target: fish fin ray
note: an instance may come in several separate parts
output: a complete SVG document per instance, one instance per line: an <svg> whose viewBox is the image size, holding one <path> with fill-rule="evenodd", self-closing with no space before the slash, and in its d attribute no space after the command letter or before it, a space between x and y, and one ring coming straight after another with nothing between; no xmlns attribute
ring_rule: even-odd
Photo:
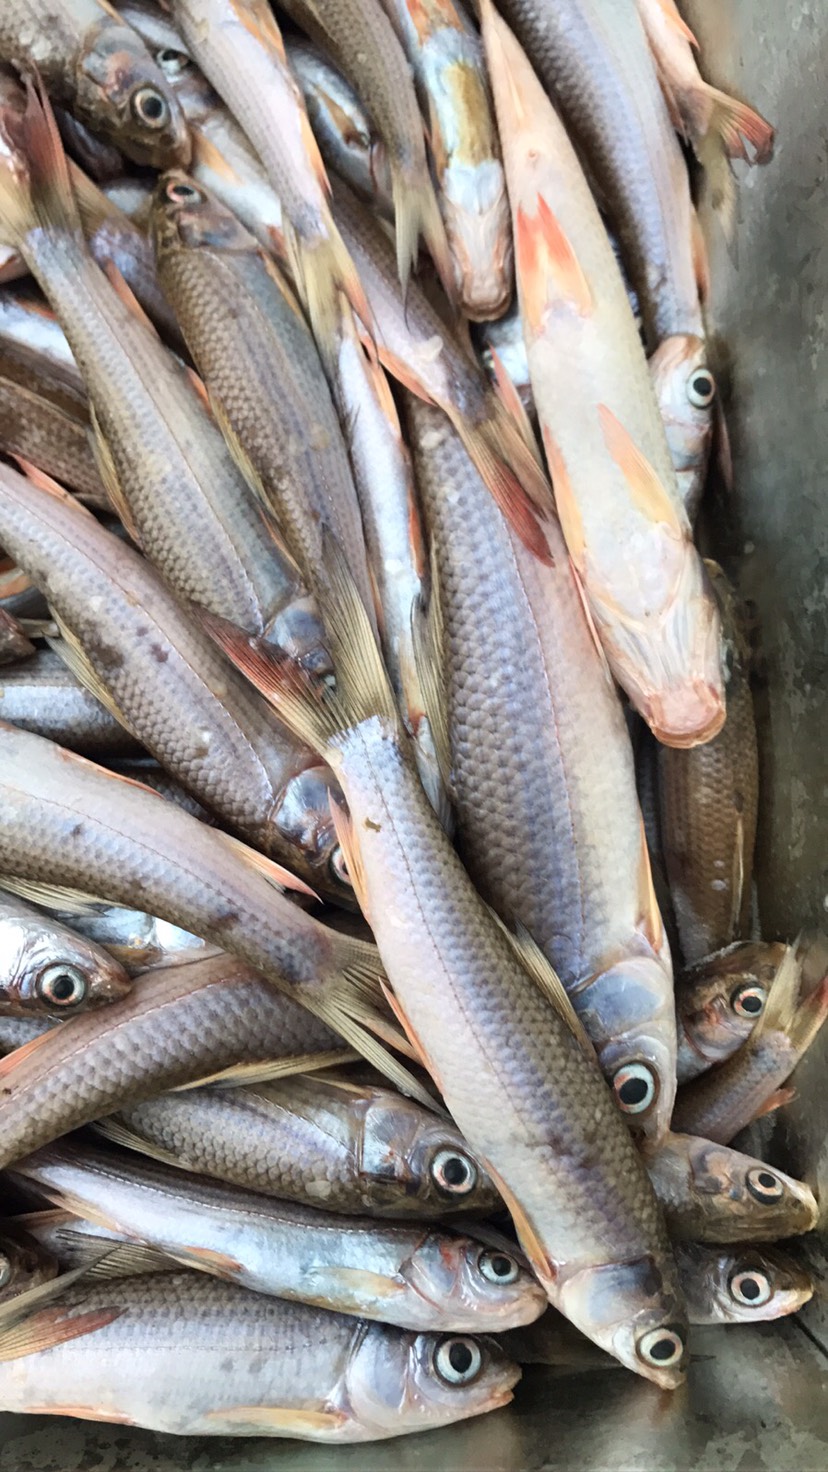
<svg viewBox="0 0 828 1472"><path fill-rule="evenodd" d="M4 238L11 246L22 246L29 231L38 226L51 234L68 231L78 235L82 234L81 223L64 150L52 109L42 83L25 78L26 106L19 125L21 151L26 160L27 174L23 176L16 172L12 160L0 166L0 222Z"/></svg>
<svg viewBox="0 0 828 1472"><path fill-rule="evenodd" d="M87 892L34 880L23 877L3 874L0 878L0 888L15 893L37 905L64 913L82 916L94 914L101 905L109 902Z"/></svg>
<svg viewBox="0 0 828 1472"><path fill-rule="evenodd" d="M140 532L134 519L130 504L123 490L111 450L107 440L101 428L94 404L90 401L91 440L95 464L114 511L122 523L130 539L140 548L142 544Z"/></svg>
<svg viewBox="0 0 828 1472"><path fill-rule="evenodd" d="M504 406L515 422L527 447L536 459L538 454L534 432L528 414L515 384L508 373L499 354L493 346L489 344L489 350L495 375L496 389Z"/></svg>
<svg viewBox="0 0 828 1472"><path fill-rule="evenodd" d="M183 1092L208 1085L223 1087L238 1087L270 1082L300 1074L316 1072L329 1067L335 1067L359 1060L359 1055L353 1050L346 1048L313 1054L303 1054L276 1059L237 1064L178 1087L170 1092Z"/></svg>
<svg viewBox="0 0 828 1472"><path fill-rule="evenodd" d="M674 504L656 472L618 419L605 404L598 404L598 414L607 450L625 478L634 501L639 510L653 522L663 522L678 536L684 536L685 527Z"/></svg>
<svg viewBox="0 0 828 1472"><path fill-rule="evenodd" d="M92 664L76 636L53 609L52 614L60 635L59 639L47 638L47 644L77 679L126 730L132 729L120 710L116 702Z"/></svg>
<svg viewBox="0 0 828 1472"><path fill-rule="evenodd" d="M775 130L761 115L745 103L705 83L704 87L710 108L708 132L716 135L728 157L741 159L749 163L766 164L773 158ZM745 138L754 150L752 159L746 148Z"/></svg>
<svg viewBox="0 0 828 1472"><path fill-rule="evenodd" d="M397 265L399 278L405 295L412 268L416 265L419 239L422 235L428 247L447 297L454 304L457 298L457 286L443 218L440 212L430 175L425 164L414 173L396 164L391 159L392 189L395 214Z"/></svg>
<svg viewBox="0 0 828 1472"><path fill-rule="evenodd" d="M518 923L514 933L491 911L516 954L523 968L545 998L560 1016L579 1043L585 1055L591 1062L595 1063L595 1051L579 1017L557 973L529 932L522 924Z"/></svg>
<svg viewBox="0 0 828 1472"><path fill-rule="evenodd" d="M329 793L329 803L337 837L340 844L356 898L367 921L371 924L369 894L366 875L360 851L354 835L353 821L345 805Z"/></svg>
<svg viewBox="0 0 828 1472"><path fill-rule="evenodd" d="M430 585L427 604L420 602L413 604L411 612L411 633L418 686L422 695L424 714L429 726L441 782L446 794L451 790L451 748L448 713L448 703L444 672L444 630L436 549L432 547Z"/></svg>
<svg viewBox="0 0 828 1472"><path fill-rule="evenodd" d="M213 830L223 843L232 850L236 858L261 875L275 888L282 890L293 890L317 900L320 898L312 888L286 868L233 836L220 830Z"/></svg>
<svg viewBox="0 0 828 1472"><path fill-rule="evenodd" d="M540 518L552 505L551 492L539 467L525 447L520 431L499 401L494 399L497 414L482 423L473 424L457 411L450 416L466 450L504 517L522 543L541 562L549 565L552 559ZM537 497L524 489L527 478L533 487L542 486L545 505L540 508ZM523 481L511 466L516 446L520 449L519 458L524 468ZM504 454L504 444L510 441L508 451ZM529 474L524 473L529 460Z"/></svg>

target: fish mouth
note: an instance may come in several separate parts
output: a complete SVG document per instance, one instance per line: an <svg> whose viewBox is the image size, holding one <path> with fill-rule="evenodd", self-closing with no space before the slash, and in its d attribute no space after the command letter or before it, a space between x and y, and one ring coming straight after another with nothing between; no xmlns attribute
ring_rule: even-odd
<svg viewBox="0 0 828 1472"><path fill-rule="evenodd" d="M657 739L665 745L680 749L688 749L709 741L721 731L726 717L725 704L720 694L705 681L691 680L652 696L647 703L646 719Z"/></svg>

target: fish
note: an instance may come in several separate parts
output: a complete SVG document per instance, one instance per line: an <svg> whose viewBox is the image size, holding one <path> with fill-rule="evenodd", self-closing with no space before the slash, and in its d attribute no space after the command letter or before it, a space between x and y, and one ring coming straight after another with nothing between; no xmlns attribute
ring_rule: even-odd
<svg viewBox="0 0 828 1472"><path fill-rule="evenodd" d="M5 455L30 464L59 481L96 508L105 509L110 504L97 468L89 436L88 414L68 409L46 392L41 393L26 386L16 377L6 376L5 361L0 368L0 448Z"/></svg>
<svg viewBox="0 0 828 1472"><path fill-rule="evenodd" d="M3 1079L1 1157L5 1165L109 1113L155 1095L250 1065L272 1064L271 1074L333 1062L351 1058L341 1039L298 1004L277 993L243 962L213 950L202 958L187 958L137 977L130 993L116 1002L60 1022L22 1018L2 1019L2 1047L11 1049L0 1064Z"/></svg>
<svg viewBox="0 0 828 1472"><path fill-rule="evenodd" d="M711 742L692 751L677 752L663 747L658 752L659 805L661 814L663 851L683 957L688 965L750 934L753 862L756 836L759 783L758 745L750 682L750 651L746 636L744 610L720 566L708 560L706 570L719 607L722 625L727 713L724 726Z"/></svg>
<svg viewBox="0 0 828 1472"><path fill-rule="evenodd" d="M234 115L259 155L283 209L282 227L294 281L323 356L328 355L343 309L340 292L370 328L370 314L359 278L331 214L324 166L313 137L300 91L288 65L281 30L266 0L173 0L172 15L187 50Z"/></svg>
<svg viewBox="0 0 828 1472"><path fill-rule="evenodd" d="M30 906L18 897L0 889L0 1009L3 1013L54 1016L74 1016L84 1011L115 1002L129 994L131 982L121 965L98 946Z"/></svg>
<svg viewBox="0 0 828 1472"><path fill-rule="evenodd" d="M545 514L551 503L549 485L538 461L536 447L527 445L523 431L497 397L468 349L455 339L414 278L409 283L404 303L397 281L392 248L379 223L374 220L340 181L332 180L335 213L344 238L364 284L373 317L377 354L389 374L412 392L439 405L455 427L494 497L527 545L541 560L549 554L534 508Z"/></svg>
<svg viewBox="0 0 828 1472"><path fill-rule="evenodd" d="M121 0L119 11L142 36L176 96L186 118L192 143L191 176L225 203L254 236L284 264L289 252L284 238L282 206L263 165L239 124L190 56L183 39L166 13L159 10L152 0Z"/></svg>
<svg viewBox="0 0 828 1472"><path fill-rule="evenodd" d="M50 1208L30 1211L15 1216L12 1223L15 1233L25 1231L36 1245L52 1255L63 1272L85 1269L90 1278L123 1277L150 1272L180 1271L180 1265L175 1260L142 1245L129 1243L120 1235L63 1209Z"/></svg>
<svg viewBox="0 0 828 1472"><path fill-rule="evenodd" d="M444 223L430 173L425 144L425 126L418 105L414 82L404 48L380 0L284 0L282 8L314 40L328 52L355 88L372 123L383 142L392 186L398 276L405 294L410 273L417 261L418 241L423 237L448 297L454 299L455 277Z"/></svg>
<svg viewBox="0 0 828 1472"><path fill-rule="evenodd" d="M438 182L438 200L444 217L460 306L473 321L500 317L511 301L513 282L513 254L508 199L492 102L479 34L452 0L382 0L405 50L421 99Z"/></svg>
<svg viewBox="0 0 828 1472"><path fill-rule="evenodd" d="M243 1189L348 1216L430 1220L454 1213L483 1214L500 1204L495 1185L452 1122L434 1117L416 1103L376 1084L355 1082L325 1073L222 1089L201 1088L147 1099L96 1125L99 1132L114 1142L190 1172L213 1177Z"/></svg>
<svg viewBox="0 0 828 1472"><path fill-rule="evenodd" d="M466 1236L455 1236L417 1224L386 1223L363 1218L345 1220L319 1208L280 1202L188 1174L137 1156L82 1143L64 1142L28 1156L14 1167L11 1180L34 1186L56 1207L66 1207L126 1238L162 1252L180 1265L208 1272L254 1291L387 1323L415 1331L491 1333L533 1321L547 1304L542 1288L508 1253L493 1251Z"/></svg>
<svg viewBox="0 0 828 1472"><path fill-rule="evenodd" d="M394 217L394 204L390 171L384 145L354 88L320 48L300 37L287 37L285 44L289 65L301 89L313 133L326 166L338 174L369 204L391 222Z"/></svg>
<svg viewBox="0 0 828 1472"><path fill-rule="evenodd" d="M54 106L55 115L67 155L77 163L89 177L99 184L103 184L123 173L127 164L120 150L91 131L70 112L59 106Z"/></svg>
<svg viewBox="0 0 828 1472"><path fill-rule="evenodd" d="M747 163L766 164L773 158L774 129L760 114L743 102L713 87L702 78L693 50L698 44L691 30L681 16L673 0L637 0L637 6L667 106L674 125L685 141L689 142L705 170L713 205L721 211L726 231L732 231L735 202L735 189L728 160L737 157Z"/></svg>
<svg viewBox="0 0 828 1472"><path fill-rule="evenodd" d="M121 174L103 183L101 189L104 195L124 214L143 229L147 226L150 208L155 186L154 176L146 177L136 177Z"/></svg>
<svg viewBox="0 0 828 1472"><path fill-rule="evenodd" d="M35 1239L20 1230L13 1221L5 1224L8 1230L0 1229L0 1305L4 1305L28 1290L53 1279L58 1273L57 1259Z"/></svg>
<svg viewBox="0 0 828 1472"><path fill-rule="evenodd" d="M4 609L0 609L0 666L12 665L21 660L27 661L36 654L36 647L28 637L20 623ZM0 392L0 406L2 406L2 392Z"/></svg>
<svg viewBox="0 0 828 1472"><path fill-rule="evenodd" d="M599 1063L630 1126L656 1138L668 1128L674 1100L676 1040L671 962L650 874L628 734L617 695L595 646L560 530L552 523L546 530L552 565L544 565L529 553L504 520L449 422L439 410L409 395L405 403L408 433L434 561L442 641L437 657L446 687L447 766L461 855L480 892L510 928L523 927L559 976L596 1050Z"/></svg>
<svg viewBox="0 0 828 1472"><path fill-rule="evenodd" d="M455 1421L508 1404L521 1371L491 1341L472 1337L419 1334L269 1297L187 1271L100 1281L88 1278L65 1289L56 1307L29 1316L0 1339L0 1402L6 1410L64 1415L187 1435L275 1436L339 1444L376 1440ZM90 1379L90 1353L95 1356L95 1380Z"/></svg>
<svg viewBox="0 0 828 1472"><path fill-rule="evenodd" d="M725 1145L754 1119L792 1098L792 1093L783 1087L799 1061L814 1040L828 1015L828 975L806 995L800 995L802 968L796 945L788 947L769 988L763 1012L744 1043L723 1063L683 1085L677 1092L673 1123L677 1131L700 1134Z"/></svg>
<svg viewBox="0 0 828 1472"><path fill-rule="evenodd" d="M647 1158L647 1169L674 1242L766 1242L806 1233L815 1227L820 1212L810 1187L757 1159L711 1141L673 1132Z"/></svg>
<svg viewBox="0 0 828 1472"><path fill-rule="evenodd" d="M45 383L52 387L55 395L61 393L74 410L82 410L87 400L85 385L64 333L54 313L40 295L22 286L0 292L0 353L3 363L15 363L14 376L30 385L33 379L37 385Z"/></svg>
<svg viewBox="0 0 828 1472"><path fill-rule="evenodd" d="M704 1324L747 1323L774 1319L797 1312L814 1294L814 1282L805 1269L789 1254L766 1247L757 1248L751 1244L738 1244L728 1247L689 1243L676 1243L675 1250L691 1323Z"/></svg>
<svg viewBox="0 0 828 1472"><path fill-rule="evenodd" d="M323 607L331 639L337 690L312 685L297 667L273 660L261 643L210 618L213 634L288 724L321 751L337 773L349 810L336 812L341 841L360 905L374 932L387 977L386 994L413 1047L435 1082L455 1122L495 1181L513 1217L521 1246L549 1297L583 1332L639 1373L668 1389L681 1383L686 1343L682 1305L661 1217L638 1153L560 981L526 933L513 937L481 899L439 823L411 765L390 688L368 621L343 559L331 547L330 586Z"/></svg>
<svg viewBox="0 0 828 1472"><path fill-rule="evenodd" d="M677 1082L683 1084L730 1057L749 1037L765 1009L769 990L787 948L782 942L736 942L678 973L676 983L676 1010L679 1036Z"/></svg>
<svg viewBox="0 0 828 1472"><path fill-rule="evenodd" d="M116 775L135 780L172 802L203 823L214 825L216 821L212 814L191 796L190 792L169 775L158 763L143 757L132 760L110 760L106 764Z"/></svg>
<svg viewBox="0 0 828 1472"><path fill-rule="evenodd" d="M504 388L512 403L509 383L516 389L521 406L532 422L536 420L535 408L522 322L517 302L513 301L508 311L497 320L483 322L477 325L474 336L479 355L489 377L503 394Z"/></svg>
<svg viewBox="0 0 828 1472"><path fill-rule="evenodd" d="M216 418L232 451L273 514L281 536L311 593L319 577L325 529L334 536L344 552L367 609L373 605L359 505L343 436L315 343L291 290L256 240L218 200L182 173L167 173L159 182L152 212L152 232L161 281L175 309Z"/></svg>
<svg viewBox="0 0 828 1472"><path fill-rule="evenodd" d="M22 73L37 72L51 95L70 109L93 133L100 133L136 163L161 167L188 164L190 147L186 123L173 93L139 37L102 0L5 0L0 17L0 60L13 63Z"/></svg>
<svg viewBox="0 0 828 1472"><path fill-rule="evenodd" d="M51 910L57 919L63 919L78 933L94 941L123 964L131 975L190 958L193 952L211 953L214 949L200 937L145 912L89 901L84 902L67 896L63 903L68 903L71 908Z"/></svg>
<svg viewBox="0 0 828 1472"><path fill-rule="evenodd" d="M717 384L706 360L707 352L703 338L686 335L664 338L647 362L658 404L681 499L691 524L695 523L704 487L715 424Z"/></svg>
<svg viewBox="0 0 828 1472"><path fill-rule="evenodd" d="M692 747L716 736L725 719L719 617L681 499L643 353L618 268L578 158L550 102L513 34L486 0L483 6L483 34L493 85L515 232L516 274L534 396L562 529L597 635L613 675L661 742Z"/></svg>
<svg viewBox="0 0 828 1472"><path fill-rule="evenodd" d="M603 199L641 305L649 351L666 338L684 334L704 338L696 264L693 253L694 234L693 215L687 171L657 79L635 0L561 0L553 6L542 0L503 0L500 11L524 48L546 92L554 98L566 126L587 164ZM498 76L490 61L490 72L496 85Z"/></svg>
<svg viewBox="0 0 828 1472"><path fill-rule="evenodd" d="M159 796L37 736L0 725L0 872L25 878L49 889L66 886L114 903L134 907L138 900L147 911L189 930L254 966L278 989L290 992L405 1090L430 1106L433 1100L414 1077L378 1041L374 1031L393 1046L406 1050L403 1036L390 1020L381 992L382 966L374 946L329 929L283 896L282 884L302 885L279 866L229 836L207 826Z"/></svg>
<svg viewBox="0 0 828 1472"><path fill-rule="evenodd" d="M0 223L6 227L58 313L89 391L99 469L115 509L178 597L193 600L291 643L289 626L293 617L298 647L316 649L322 632L313 626L294 566L280 553L252 492L237 468L187 371L164 347L123 285L108 281L82 244L75 200L60 143L48 106L31 87L23 127L24 153L41 161L31 179L21 158L20 170L0 168Z"/></svg>
<svg viewBox="0 0 828 1472"><path fill-rule="evenodd" d="M39 647L25 664L5 670L0 685L0 720L46 737L83 755L96 756L139 753L141 748L134 738L76 678L53 649Z"/></svg>
<svg viewBox="0 0 828 1472"><path fill-rule="evenodd" d="M35 486L8 467L0 467L0 536L43 590L63 636L57 647L74 674L130 732L192 795L241 837L302 875L315 889L348 902L353 890L340 874L337 837L330 814L327 775L314 754L273 721L271 714L177 600L154 568L131 547L102 528L91 513L55 488Z"/></svg>

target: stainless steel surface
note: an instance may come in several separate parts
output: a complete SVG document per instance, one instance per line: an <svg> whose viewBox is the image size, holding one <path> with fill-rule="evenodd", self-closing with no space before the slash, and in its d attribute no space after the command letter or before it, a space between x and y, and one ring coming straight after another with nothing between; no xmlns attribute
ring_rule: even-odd
<svg viewBox="0 0 828 1472"><path fill-rule="evenodd" d="M706 76L752 101L779 128L776 159L761 171L741 167L737 250L730 255L716 225L708 223L713 281L710 315L716 366L725 386L735 468L735 494L711 516L719 553L740 569L742 592L757 604L762 666L758 698L763 781L758 850L759 911L765 936L792 937L802 925L828 924L826 741L828 726L828 522L824 479L828 461L828 212L825 81L828 58L828 0L688 0L684 12L700 38ZM828 1467L828 1330L826 1260L815 1245L810 1251L823 1285L803 1317L769 1325L695 1331L689 1385L671 1397L623 1372L562 1377L543 1370L528 1371L512 1407L475 1422L394 1442L333 1450L291 1442L176 1439L135 1430L40 1417L0 1417L0 1472L301 1472L543 1472L824 1472ZM828 1035L798 1070L799 1098L759 1134L778 1164L800 1171L828 1197Z"/></svg>

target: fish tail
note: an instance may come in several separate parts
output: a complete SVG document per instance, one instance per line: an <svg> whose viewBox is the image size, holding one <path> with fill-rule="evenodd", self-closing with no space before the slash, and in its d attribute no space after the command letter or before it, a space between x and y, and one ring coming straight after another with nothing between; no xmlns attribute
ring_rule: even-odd
<svg viewBox="0 0 828 1472"><path fill-rule="evenodd" d="M396 246L398 274L405 294L411 270L416 263L420 236L425 240L448 298L454 304L457 299L457 283L445 226L426 165L414 170L392 162L391 166L396 230Z"/></svg>
<svg viewBox="0 0 828 1472"><path fill-rule="evenodd" d="M340 547L329 533L323 533L323 572L317 597L327 632L336 678L334 690L309 676L293 658L265 643L260 637L248 635L226 620L201 610L198 616L211 635L237 667L265 697L291 730L322 755L330 757L337 738L373 716L383 717L397 730L398 716L393 690L379 651L370 620Z"/></svg>
<svg viewBox="0 0 828 1472"><path fill-rule="evenodd" d="M48 231L81 231L81 224L64 150L49 101L41 87L26 79L26 108L17 126L20 154L25 163L21 163L20 158L4 159L0 168L0 230L8 243L20 248L31 230L39 227Z"/></svg>
<svg viewBox="0 0 828 1472"><path fill-rule="evenodd" d="M760 114L741 101L705 83L704 88L708 116L707 132L716 135L729 158L738 158L758 164L765 164L773 158L775 130ZM746 147L746 140L753 150L752 159Z"/></svg>
<svg viewBox="0 0 828 1472"><path fill-rule="evenodd" d="M788 1035L797 1054L801 1055L810 1047L828 1015L828 976L826 976L806 998L799 1003L788 1030Z"/></svg>
<svg viewBox="0 0 828 1472"><path fill-rule="evenodd" d="M768 1032L780 1032L790 1035L797 1015L802 970L797 941L787 946L769 988L764 1012L751 1035L752 1044Z"/></svg>
<svg viewBox="0 0 828 1472"><path fill-rule="evenodd" d="M355 266L333 219L329 216L327 233L311 243L301 242L289 223L285 221L285 236L294 277L300 291L320 353L328 366L334 365L343 312L342 294L346 299L368 332L373 332L373 316Z"/></svg>

